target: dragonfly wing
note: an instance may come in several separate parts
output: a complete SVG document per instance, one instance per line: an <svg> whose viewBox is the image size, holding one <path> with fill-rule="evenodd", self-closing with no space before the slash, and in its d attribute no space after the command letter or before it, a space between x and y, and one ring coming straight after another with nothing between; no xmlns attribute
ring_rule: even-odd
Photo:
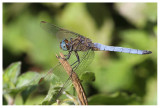
<svg viewBox="0 0 160 108"><path fill-rule="evenodd" d="M51 69L44 75L43 79L47 81L49 81L53 84L60 83L64 84L63 83L67 80L68 76L68 75L65 71L62 65L59 63L59 64L55 66L55 67Z"/></svg>
<svg viewBox="0 0 160 108"><path fill-rule="evenodd" d="M79 76L83 73L84 73L85 69L90 65L88 64L91 64L94 58L95 53L93 53L95 52L91 50L87 50L89 51L81 52L78 53L80 57L80 63L77 68L76 67L74 71L77 73L78 77ZM82 53L82 54L81 55L81 53Z"/></svg>
<svg viewBox="0 0 160 108"><path fill-rule="evenodd" d="M62 92L70 87L72 83L70 82L72 81L68 81L66 85L63 87L63 86L68 78L69 77L68 75L61 64L60 63L58 64L54 67L51 69L44 75L43 76L40 80L39 82L40 82L44 81L42 80L49 81L51 85L50 85L52 89L52 91L49 90L48 93L49 95L51 92L55 92L53 93L54 95L52 97L52 103L53 103L61 96ZM61 91L62 86L63 88ZM48 94L46 97L47 99Z"/></svg>
<svg viewBox="0 0 160 108"><path fill-rule="evenodd" d="M50 23L43 21L41 21L40 25L44 30L48 32L54 36L56 36L60 42L61 41L64 39L67 39L74 38L80 35L81 34L75 33L73 32L59 27Z"/></svg>
<svg viewBox="0 0 160 108"><path fill-rule="evenodd" d="M81 54L79 54L81 62L80 63L77 67L77 68L73 70L73 71L77 73L78 77L79 76L83 73L85 68L93 61L94 55L94 51L90 50L89 50L85 52L84 52ZM63 91L67 89L67 87L71 87L69 86L73 83L72 82L69 76L68 77L68 78L64 83L57 96L57 100L58 98L62 93Z"/></svg>

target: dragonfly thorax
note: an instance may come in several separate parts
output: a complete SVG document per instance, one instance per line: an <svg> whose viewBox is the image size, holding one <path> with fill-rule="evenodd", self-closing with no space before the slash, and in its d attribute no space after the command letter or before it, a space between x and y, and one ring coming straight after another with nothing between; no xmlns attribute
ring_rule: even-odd
<svg viewBox="0 0 160 108"><path fill-rule="evenodd" d="M61 43L60 41L60 48L65 51L69 50L69 43L67 39L64 39L64 41L63 39Z"/></svg>

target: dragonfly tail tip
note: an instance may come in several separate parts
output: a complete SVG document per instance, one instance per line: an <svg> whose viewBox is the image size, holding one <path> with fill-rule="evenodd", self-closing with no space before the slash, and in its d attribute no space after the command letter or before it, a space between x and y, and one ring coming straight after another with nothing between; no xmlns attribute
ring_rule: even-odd
<svg viewBox="0 0 160 108"><path fill-rule="evenodd" d="M144 51L143 54L151 54L153 52L149 51Z"/></svg>

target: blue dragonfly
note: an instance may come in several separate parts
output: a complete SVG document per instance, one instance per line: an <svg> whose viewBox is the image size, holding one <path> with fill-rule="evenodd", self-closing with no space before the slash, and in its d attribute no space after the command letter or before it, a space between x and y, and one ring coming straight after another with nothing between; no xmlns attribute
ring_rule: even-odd
<svg viewBox="0 0 160 108"><path fill-rule="evenodd" d="M85 71L83 71L92 61L94 57L94 52L97 51L110 51L126 53L143 55L146 54L150 54L153 52L146 50L141 50L137 49L127 48L116 46L112 46L104 45L100 43L93 43L92 40L86 37L74 32L61 28L57 26L44 21L41 21L41 26L44 30L48 32L54 36L56 36L59 41L59 43L60 49L61 49L68 52L63 59L70 60L72 59L71 55L73 55L76 59L71 62L70 63L72 67L74 72L76 72L78 76L82 74ZM55 71L61 68L63 67L59 67L60 64L59 65L52 69L53 73L61 79L59 80L63 80L63 85L59 92L58 96L57 94L57 99L61 94L63 90L65 90L68 85L71 84L71 81L69 76L64 74L66 73L62 71ZM73 54L74 51L74 56ZM59 68L57 69L58 66Z"/></svg>

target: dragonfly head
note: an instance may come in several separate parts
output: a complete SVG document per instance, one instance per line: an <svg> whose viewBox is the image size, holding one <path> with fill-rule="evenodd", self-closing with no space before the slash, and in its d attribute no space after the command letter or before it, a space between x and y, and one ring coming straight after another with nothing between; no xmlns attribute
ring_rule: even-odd
<svg viewBox="0 0 160 108"><path fill-rule="evenodd" d="M60 41L60 48L64 50L65 51L69 50L69 43L67 39L64 39L64 41L63 39L61 43Z"/></svg>

